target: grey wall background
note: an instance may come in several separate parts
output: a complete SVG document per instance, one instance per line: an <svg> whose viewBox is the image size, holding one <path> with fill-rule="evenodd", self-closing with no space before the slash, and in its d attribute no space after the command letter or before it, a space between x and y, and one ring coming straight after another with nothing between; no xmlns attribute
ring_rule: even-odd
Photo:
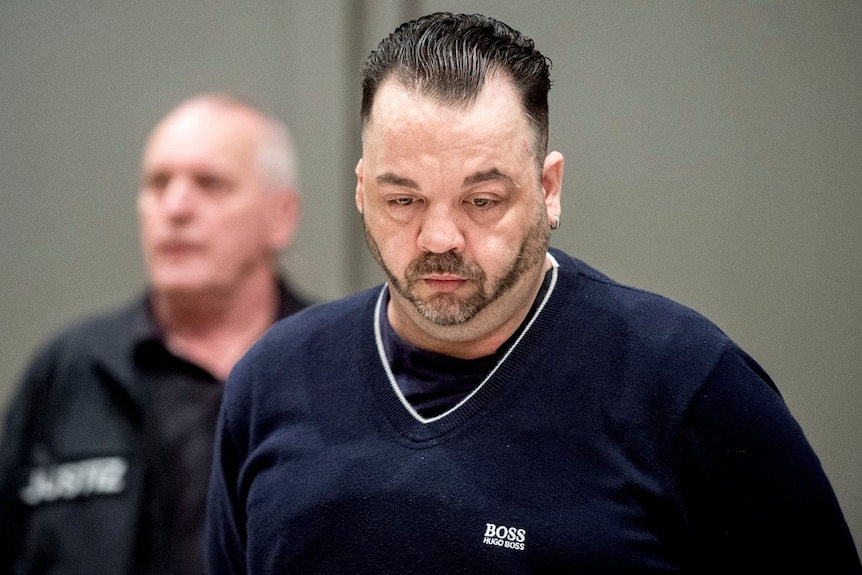
<svg viewBox="0 0 862 575"><path fill-rule="evenodd" d="M862 541L862 295L862 3L855 1L520 1L385 1L129 2L0 1L0 408L5 404L32 352L51 334L74 319L134 297L143 284L134 210L139 150L151 126L177 101L201 90L225 89L247 94L283 117L294 129L301 157L306 216L296 243L285 259L293 280L305 293L328 300L381 280L365 249L353 203L353 169L357 156L358 63L383 35L409 17L437 9L487 12L526 32L553 61L551 145L567 157L562 225L553 242L622 281L666 294L708 315L769 371L817 450L839 496L858 543Z"/></svg>

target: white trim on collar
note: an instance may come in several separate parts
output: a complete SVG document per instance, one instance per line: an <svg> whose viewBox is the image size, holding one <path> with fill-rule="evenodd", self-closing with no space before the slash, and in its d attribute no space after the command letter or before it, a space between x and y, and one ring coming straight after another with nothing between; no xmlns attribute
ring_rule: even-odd
<svg viewBox="0 0 862 575"><path fill-rule="evenodd" d="M549 253L546 254L552 265L552 273L550 283L544 297L528 322L517 338L502 356L494 367L476 388L457 404L448 410L431 418L425 418L415 410L403 394L391 369L390 363L386 355L381 329L383 303L388 289L388 283L383 284L376 302L373 319L374 325L374 332L379 358L392 388L401 403L414 418L421 423L426 424L436 421L453 412L472 398L496 372L499 368L521 341L543 309L554 290L558 277L559 262Z"/></svg>

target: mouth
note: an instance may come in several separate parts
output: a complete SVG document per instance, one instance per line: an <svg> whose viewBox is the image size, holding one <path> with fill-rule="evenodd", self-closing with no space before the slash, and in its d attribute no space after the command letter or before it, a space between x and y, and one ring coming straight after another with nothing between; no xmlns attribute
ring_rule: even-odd
<svg viewBox="0 0 862 575"><path fill-rule="evenodd" d="M173 257L177 257L186 255L200 251L199 246L190 242L175 240L174 240L164 242L159 245L159 252L165 255Z"/></svg>
<svg viewBox="0 0 862 575"><path fill-rule="evenodd" d="M456 291L467 283L468 283L468 280L454 276L432 276L423 278L423 282L435 292L450 293Z"/></svg>

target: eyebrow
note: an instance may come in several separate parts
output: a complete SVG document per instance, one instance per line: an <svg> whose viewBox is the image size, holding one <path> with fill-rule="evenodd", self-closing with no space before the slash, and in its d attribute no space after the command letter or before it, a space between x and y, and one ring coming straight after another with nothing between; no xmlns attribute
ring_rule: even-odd
<svg viewBox="0 0 862 575"><path fill-rule="evenodd" d="M501 172L496 167L467 176L464 180L463 186L466 187L489 181L502 181L510 183L514 183L511 177ZM381 185L389 185L419 190L419 185L411 179L388 172L375 177L375 181Z"/></svg>
<svg viewBox="0 0 862 575"><path fill-rule="evenodd" d="M464 179L464 185L465 187L489 181L503 181L509 183L515 183L513 179L496 168L491 168L491 169L473 174Z"/></svg>
<svg viewBox="0 0 862 575"><path fill-rule="evenodd" d="M408 178L398 176L390 172L389 172L376 176L375 181L381 185L389 185L419 190L419 186L416 182Z"/></svg>

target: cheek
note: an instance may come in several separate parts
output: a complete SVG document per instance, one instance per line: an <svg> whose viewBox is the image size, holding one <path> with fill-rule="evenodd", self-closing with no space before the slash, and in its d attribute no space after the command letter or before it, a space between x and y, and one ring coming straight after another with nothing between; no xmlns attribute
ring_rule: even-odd
<svg viewBox="0 0 862 575"><path fill-rule="evenodd" d="M263 235L268 216L266 206L257 202L239 201L243 198L225 200L208 205L200 213L200 223L206 227L208 233L227 242L231 241L238 242L251 236L256 237Z"/></svg>
<svg viewBox="0 0 862 575"><path fill-rule="evenodd" d="M158 222L153 212L140 205L137 211L140 241L145 248L155 242L157 238Z"/></svg>
<svg viewBox="0 0 862 575"><path fill-rule="evenodd" d="M524 237L524 230L519 226L512 226L508 227L502 227L493 232L479 232L465 235L465 242L466 248L465 257L479 265L489 278L499 277L507 273L520 252Z"/></svg>
<svg viewBox="0 0 862 575"><path fill-rule="evenodd" d="M390 222L384 222L371 217L365 219L366 233L371 236L388 268L396 273L404 270L417 255L416 244L416 235L409 227L394 225Z"/></svg>
<svg viewBox="0 0 862 575"><path fill-rule="evenodd" d="M211 241L220 246L220 250L227 253L238 253L260 251L265 242L265 227L260 215L256 217L228 218L222 218L212 221L207 231Z"/></svg>
<svg viewBox="0 0 862 575"><path fill-rule="evenodd" d="M170 216L156 200L151 198L140 198L137 203L137 214L139 225L142 231L153 237L160 233L167 233L171 228L171 220Z"/></svg>
<svg viewBox="0 0 862 575"><path fill-rule="evenodd" d="M512 251L511 246L505 239L497 236L487 236L467 240L467 251L464 256L478 265L485 273L489 277L496 277L505 266L503 261L509 259Z"/></svg>

